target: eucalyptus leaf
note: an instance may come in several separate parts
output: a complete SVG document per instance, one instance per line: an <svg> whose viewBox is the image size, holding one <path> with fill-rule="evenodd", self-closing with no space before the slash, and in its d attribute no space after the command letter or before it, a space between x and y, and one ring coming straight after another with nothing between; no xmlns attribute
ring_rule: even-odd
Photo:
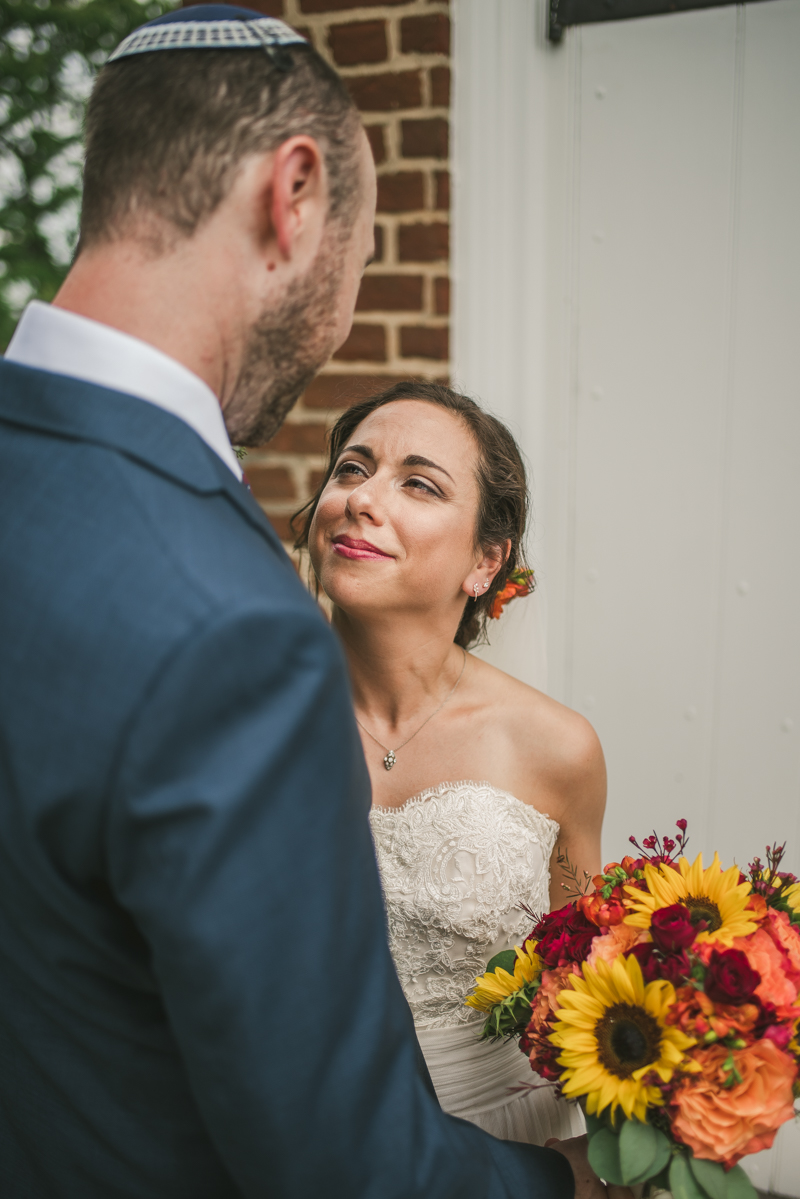
<svg viewBox="0 0 800 1199"><path fill-rule="evenodd" d="M650 1174L656 1159L658 1144L655 1130L652 1125L628 1118L622 1125L619 1138L619 1147L620 1165L623 1183L627 1184L646 1179Z"/></svg>
<svg viewBox="0 0 800 1199"><path fill-rule="evenodd" d="M615 1185L622 1185L623 1181L621 1172L619 1150L619 1139L606 1128L602 1128L589 1139L588 1152L589 1163L597 1175L608 1183Z"/></svg>
<svg viewBox="0 0 800 1199"><path fill-rule="evenodd" d="M740 1166L736 1166L726 1174L726 1188L725 1199L757 1199L757 1193L748 1177Z"/></svg>
<svg viewBox="0 0 800 1199"><path fill-rule="evenodd" d="M502 951L491 958L486 967L486 972L495 972L498 967L502 968L512 975L514 974L514 968L517 958L517 953L512 949Z"/></svg>
<svg viewBox="0 0 800 1199"><path fill-rule="evenodd" d="M671 1142L664 1133L659 1130L654 1130L656 1138L656 1156L646 1171L629 1179L629 1183L633 1185L648 1181L653 1181L660 1175L664 1174L670 1160L672 1149ZM666 1178L663 1184L666 1188Z"/></svg>
<svg viewBox="0 0 800 1199"><path fill-rule="evenodd" d="M728 1193L728 1177L720 1163L692 1157L689 1161L690 1167L695 1179L702 1187L711 1199L727 1199Z"/></svg>
<svg viewBox="0 0 800 1199"><path fill-rule="evenodd" d="M696 1180L693 1175L686 1156L680 1155L673 1158L669 1172L669 1184L673 1199L709 1199L704 1189Z"/></svg>

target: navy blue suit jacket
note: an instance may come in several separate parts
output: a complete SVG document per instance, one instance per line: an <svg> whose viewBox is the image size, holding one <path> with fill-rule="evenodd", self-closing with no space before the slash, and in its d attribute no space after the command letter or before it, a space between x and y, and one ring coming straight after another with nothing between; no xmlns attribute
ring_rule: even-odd
<svg viewBox="0 0 800 1199"><path fill-rule="evenodd" d="M290 1199L572 1197L571 1170L554 1152L501 1143L440 1111L419 1069L413 1025L390 959L368 818L369 784L354 723L342 653L255 501L191 428L154 405L94 385L0 361L0 1193L4 1199L222 1199L241 1195Z"/></svg>

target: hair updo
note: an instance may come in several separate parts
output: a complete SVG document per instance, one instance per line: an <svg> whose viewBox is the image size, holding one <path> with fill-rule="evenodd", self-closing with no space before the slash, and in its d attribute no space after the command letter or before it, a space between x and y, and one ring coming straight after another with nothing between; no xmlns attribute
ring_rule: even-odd
<svg viewBox="0 0 800 1199"><path fill-rule="evenodd" d="M504 588L512 572L524 568L523 548L529 505L525 467L516 440L499 419L483 410L475 401L441 384L413 380L398 383L380 393L358 400L341 415L330 432L327 463L322 480L311 499L292 518L292 528L299 528L295 549L307 549L310 528L321 494L329 480L341 451L362 421L378 408L398 400L420 400L434 404L458 415L471 431L479 452L477 472L479 499L475 532L475 546L484 550L510 542L509 553L488 590L473 601L468 598L454 641L465 649L487 640L486 627L494 599Z"/></svg>

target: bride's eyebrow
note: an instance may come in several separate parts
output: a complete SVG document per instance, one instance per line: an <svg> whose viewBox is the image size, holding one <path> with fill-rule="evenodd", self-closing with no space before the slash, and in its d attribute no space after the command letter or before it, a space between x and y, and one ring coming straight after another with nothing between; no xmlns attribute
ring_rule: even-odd
<svg viewBox="0 0 800 1199"><path fill-rule="evenodd" d="M423 456L414 454L405 456L402 465L413 467L425 467L439 471L454 483L452 476L441 466ZM340 451L337 460L346 454L351 453L358 454L371 462L375 462L374 452L366 445L355 444L347 446Z"/></svg>
<svg viewBox="0 0 800 1199"><path fill-rule="evenodd" d="M403 465L410 466L418 466L430 468L439 471L445 475L453 482L452 476L445 469L434 462L420 455L408 455L404 460Z"/></svg>

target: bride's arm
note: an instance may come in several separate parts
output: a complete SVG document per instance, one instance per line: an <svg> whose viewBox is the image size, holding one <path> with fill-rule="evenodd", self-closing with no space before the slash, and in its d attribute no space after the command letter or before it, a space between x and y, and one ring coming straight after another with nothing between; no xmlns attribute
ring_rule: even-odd
<svg viewBox="0 0 800 1199"><path fill-rule="evenodd" d="M592 876L601 870L601 852L600 843L607 788L605 761L599 739L590 725L575 713L570 714L574 718L554 787L557 791L560 833L551 858L550 905L552 911L561 908L569 900L564 884L574 891L574 881L570 876L573 867L577 872L578 879L583 883L585 872ZM568 858L570 874L565 872Z"/></svg>

